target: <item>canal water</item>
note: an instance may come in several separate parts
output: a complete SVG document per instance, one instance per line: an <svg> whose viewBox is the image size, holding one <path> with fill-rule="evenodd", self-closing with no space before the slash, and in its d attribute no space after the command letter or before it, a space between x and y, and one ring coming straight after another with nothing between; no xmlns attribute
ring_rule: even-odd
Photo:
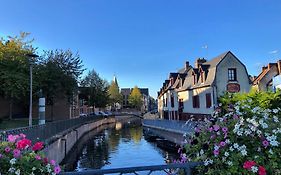
<svg viewBox="0 0 281 175"><path fill-rule="evenodd" d="M149 141L144 138L142 126L140 124L116 123L118 124L104 126L92 131L85 135L83 137L76 146L72 149L70 155L69 153L63 162L65 167L65 171L83 171L93 169L105 169L126 167L139 166L158 165L162 165L172 161L178 158L175 148L175 150L164 148L160 148L156 141Z"/></svg>

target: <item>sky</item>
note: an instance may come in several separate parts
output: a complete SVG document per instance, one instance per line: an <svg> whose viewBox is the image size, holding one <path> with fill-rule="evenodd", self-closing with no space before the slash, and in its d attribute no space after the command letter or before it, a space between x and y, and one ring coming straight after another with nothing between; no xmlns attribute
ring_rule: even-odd
<svg viewBox="0 0 281 175"><path fill-rule="evenodd" d="M79 52L80 56L87 71L94 69L104 79L111 81L116 74L120 87L148 87L152 97L157 97L157 93L165 79L167 79L170 72L175 72L184 66L185 61L189 61L193 65L196 58L203 57L209 60L226 51L232 51L246 66L249 74L258 75L262 66L281 59L281 0L275 0L196 0L192 1L186 0L64 0L50 0L46 1L30 0L0 0L0 36L17 35L22 31L31 33L30 37L35 39L34 44L38 49L39 55L43 50L60 49L70 49L74 52Z"/></svg>

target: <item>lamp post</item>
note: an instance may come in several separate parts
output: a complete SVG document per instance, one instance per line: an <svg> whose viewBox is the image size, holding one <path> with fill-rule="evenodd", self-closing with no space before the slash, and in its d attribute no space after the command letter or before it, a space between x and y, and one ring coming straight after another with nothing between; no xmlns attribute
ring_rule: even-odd
<svg viewBox="0 0 281 175"><path fill-rule="evenodd" d="M27 54L28 59L29 57L30 71L30 97L29 112L29 127L33 126L32 125L32 63L33 59L39 57L38 55L34 54Z"/></svg>

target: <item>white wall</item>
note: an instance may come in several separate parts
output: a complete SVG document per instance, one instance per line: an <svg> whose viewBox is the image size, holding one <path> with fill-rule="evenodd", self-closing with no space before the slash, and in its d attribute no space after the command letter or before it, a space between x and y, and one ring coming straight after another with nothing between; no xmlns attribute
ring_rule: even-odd
<svg viewBox="0 0 281 175"><path fill-rule="evenodd" d="M250 88L250 84L247 72L244 66L231 54L227 54L226 59L225 57L217 67L216 74L216 82L217 92L218 96L223 95L223 94L227 89L227 84L230 83L238 83L240 86L240 92L249 92ZM237 76L237 81L228 82L228 69L230 68L236 68Z"/></svg>

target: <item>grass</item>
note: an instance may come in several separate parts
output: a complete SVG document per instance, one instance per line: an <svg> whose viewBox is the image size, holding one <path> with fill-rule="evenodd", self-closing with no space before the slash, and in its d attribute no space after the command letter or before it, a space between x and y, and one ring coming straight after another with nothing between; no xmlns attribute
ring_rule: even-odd
<svg viewBox="0 0 281 175"><path fill-rule="evenodd" d="M24 118L22 119L13 119L11 120L7 119L3 119L1 123L0 121L0 130L4 130L16 128L29 126L28 125L28 118ZM33 123L33 125L39 124L38 123L38 119L34 119L32 123Z"/></svg>

